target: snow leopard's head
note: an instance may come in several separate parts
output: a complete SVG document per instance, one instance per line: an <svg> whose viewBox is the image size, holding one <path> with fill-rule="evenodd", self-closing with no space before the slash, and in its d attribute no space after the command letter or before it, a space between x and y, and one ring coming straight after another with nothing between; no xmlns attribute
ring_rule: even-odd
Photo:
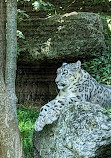
<svg viewBox="0 0 111 158"><path fill-rule="evenodd" d="M57 69L57 76L55 80L55 81L57 85L58 89L63 89L69 86L72 82L76 81L77 77L77 74L78 76L80 69L81 71L81 63L82 62L78 61L75 63L68 63L70 64L66 63L63 63L61 67Z"/></svg>

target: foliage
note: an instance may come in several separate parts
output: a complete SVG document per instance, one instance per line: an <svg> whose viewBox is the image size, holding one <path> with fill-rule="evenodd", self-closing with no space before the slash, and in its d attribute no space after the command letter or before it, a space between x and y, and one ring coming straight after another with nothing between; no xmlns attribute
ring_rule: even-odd
<svg viewBox="0 0 111 158"><path fill-rule="evenodd" d="M39 1L36 1L33 3L32 4L34 8L34 10L39 11L39 10L43 10L47 12L48 15L51 14L52 10L54 10L55 9L53 4L49 2L46 2L42 0L37 0Z"/></svg>
<svg viewBox="0 0 111 158"><path fill-rule="evenodd" d="M99 13L100 17L101 17L103 22L104 30L105 41L107 45L110 52L111 52L111 16L108 15L104 13Z"/></svg>
<svg viewBox="0 0 111 158"><path fill-rule="evenodd" d="M55 6L50 2L45 1L41 0L18 0L19 3L23 4L26 3L24 4L29 3L30 3L30 7L32 4L33 8L33 11L40 11L41 9L41 12L45 12L46 16L54 14L55 10ZM23 11L19 9L19 13L23 13L22 12L26 14L26 16L27 16L26 12L23 12Z"/></svg>
<svg viewBox="0 0 111 158"><path fill-rule="evenodd" d="M19 9L17 9L17 13L18 13L17 19L18 23L19 23L25 19L23 18L29 18L29 16L26 12L26 11Z"/></svg>
<svg viewBox="0 0 111 158"><path fill-rule="evenodd" d="M19 23L23 21L25 17L26 18L29 18L29 16L26 12L26 11L19 9L17 9L17 14L18 12L17 16L18 14L17 19L18 24ZM25 37L23 33L19 30L17 30L17 39L25 39ZM19 48L19 45L18 46ZM19 54L19 53L18 52L18 54Z"/></svg>
<svg viewBox="0 0 111 158"><path fill-rule="evenodd" d="M110 0L94 0L94 4L98 4L107 3L108 5L109 1Z"/></svg>
<svg viewBox="0 0 111 158"><path fill-rule="evenodd" d="M32 0L17 0L17 2L19 2L23 4L26 2L30 2Z"/></svg>
<svg viewBox="0 0 111 158"><path fill-rule="evenodd" d="M35 107L37 108L31 106L27 107L28 106L19 105L18 108L18 117L19 127L22 138L24 150L26 158L32 158L33 152L33 145L32 141L34 126L34 124L37 118L38 114L39 108Z"/></svg>
<svg viewBox="0 0 111 158"><path fill-rule="evenodd" d="M88 60L90 61L84 61L83 65L84 69L86 69L98 82L107 84L111 84L111 53L109 52L103 52L101 53L92 53L92 58Z"/></svg>
<svg viewBox="0 0 111 158"><path fill-rule="evenodd" d="M25 39L25 37L21 31L17 30L17 37L20 38Z"/></svg>

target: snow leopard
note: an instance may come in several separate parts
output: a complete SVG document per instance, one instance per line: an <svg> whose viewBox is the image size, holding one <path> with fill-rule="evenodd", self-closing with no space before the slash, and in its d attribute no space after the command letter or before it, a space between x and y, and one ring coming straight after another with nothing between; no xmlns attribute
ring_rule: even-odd
<svg viewBox="0 0 111 158"><path fill-rule="evenodd" d="M56 83L59 90L59 92L55 99L46 104L40 109L40 113L38 118L35 124L35 130L37 131L41 131L46 124L50 124L57 120L60 114L61 109L68 105L74 104L76 102L90 102L96 104L98 104L104 107L108 105L111 105L111 86L103 85L104 84L99 84L88 72L81 68L81 61L77 61L76 63L63 63L61 67L57 69L57 76L55 80Z"/></svg>

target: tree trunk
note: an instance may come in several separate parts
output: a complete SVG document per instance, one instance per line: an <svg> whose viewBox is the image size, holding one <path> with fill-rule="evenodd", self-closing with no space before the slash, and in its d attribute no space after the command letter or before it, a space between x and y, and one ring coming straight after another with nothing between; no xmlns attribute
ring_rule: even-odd
<svg viewBox="0 0 111 158"><path fill-rule="evenodd" d="M14 15L12 23L11 20L12 17L8 15L7 18L8 20L7 25L7 30L9 29L10 31L8 32L7 39L7 51L8 53L6 63L6 67L8 67L6 73L5 72L6 78L4 76L4 64L5 44L5 29L4 25L5 21L3 18L7 16L4 16L4 12L5 8L4 9L5 4L4 0L1 0L0 3L0 158L22 158L24 157L22 147L22 145L19 132L17 121L16 113L15 111L16 103L13 97L15 94L15 87L16 59L16 18L14 21L14 19L16 16L16 12L14 9L9 12L8 11L8 7L10 8L16 6L16 0L15 1L13 0L14 4L14 6L10 4L13 1L9 0L8 0L7 5L8 3L7 9L7 13L13 12ZM11 22L13 25L15 24L14 32L12 29L14 26L11 29ZM13 66L11 67L12 62L13 62ZM4 78L6 79L6 84L4 79ZM11 95L9 95L9 90ZM8 17L9 18L11 19L9 21ZM12 37L10 37L11 35L12 33ZM12 82L14 82L13 84L12 86ZM13 105L15 106L13 109ZM8 33L10 32L11 34ZM13 67L14 65L14 69ZM9 78L9 82L8 80Z"/></svg>
<svg viewBox="0 0 111 158"><path fill-rule="evenodd" d="M16 115L16 106L17 98L15 94L15 84L16 72L16 68L17 52L17 38L16 34L17 30L17 0L8 0L7 3L7 46L6 63L6 68L5 79L7 91L9 95L10 101L12 105L13 110L14 109Z"/></svg>
<svg viewBox="0 0 111 158"><path fill-rule="evenodd" d="M5 86L4 81L2 76L0 76L0 139L1 149L0 158L23 158L22 145L20 139L19 131L16 119L15 118L14 110L12 108L9 97L8 96Z"/></svg>
<svg viewBox="0 0 111 158"><path fill-rule="evenodd" d="M5 33L6 35L5 30L6 19L5 16L6 16L5 11L5 2L4 4L1 0L0 5L1 9L0 10L0 74L3 72L4 68L4 55L6 51L5 48Z"/></svg>

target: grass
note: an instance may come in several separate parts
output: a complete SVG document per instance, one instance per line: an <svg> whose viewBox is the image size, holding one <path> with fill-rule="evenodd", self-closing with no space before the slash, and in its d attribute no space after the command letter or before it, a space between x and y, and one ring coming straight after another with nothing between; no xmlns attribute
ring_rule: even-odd
<svg viewBox="0 0 111 158"><path fill-rule="evenodd" d="M34 124L38 116L38 114L39 108L30 106L20 105L19 104L17 112L18 116L19 127L22 139L23 145L25 156L27 158L32 158L33 156L33 145L32 140L33 136Z"/></svg>

